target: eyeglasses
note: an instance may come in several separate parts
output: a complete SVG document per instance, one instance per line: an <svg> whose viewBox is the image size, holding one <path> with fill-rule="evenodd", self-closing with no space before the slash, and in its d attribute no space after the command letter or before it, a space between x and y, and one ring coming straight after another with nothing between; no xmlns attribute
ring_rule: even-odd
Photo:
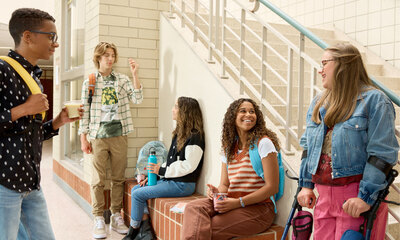
<svg viewBox="0 0 400 240"><path fill-rule="evenodd" d="M42 34L47 34L52 36L49 38L52 42L53 44L57 42L58 38L58 37L57 33L53 32L46 32L34 30L29 30L30 32Z"/></svg>
<svg viewBox="0 0 400 240"><path fill-rule="evenodd" d="M330 61L335 61L335 59L325 59L327 60L322 60L321 63L320 67L321 69L325 67L326 64Z"/></svg>

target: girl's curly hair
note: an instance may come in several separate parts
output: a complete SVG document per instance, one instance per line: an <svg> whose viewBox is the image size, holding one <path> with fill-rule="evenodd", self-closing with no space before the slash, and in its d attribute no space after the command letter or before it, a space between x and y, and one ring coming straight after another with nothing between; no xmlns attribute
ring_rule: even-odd
<svg viewBox="0 0 400 240"><path fill-rule="evenodd" d="M277 151L280 151L280 145L279 140L276 134L272 131L266 127L266 125L263 114L256 102L251 99L241 98L231 103L226 112L224 117L223 124L221 142L222 140L222 149L227 158L228 162L233 159L235 152L235 147L238 138L238 134L236 128L236 120L237 114L239 110L240 105L244 102L248 102L252 104L254 108L257 119L255 125L249 132L248 138L246 143L243 143L243 146L248 147L260 139L265 136L266 136L271 140L275 147Z"/></svg>
<svg viewBox="0 0 400 240"><path fill-rule="evenodd" d="M178 98L177 102L179 111L177 115L177 121L176 127L172 134L177 137L177 150L180 151L184 145L186 141L191 135L193 133L199 133L202 139L203 137L204 139L203 120L202 113L198 102L196 99L182 96Z"/></svg>

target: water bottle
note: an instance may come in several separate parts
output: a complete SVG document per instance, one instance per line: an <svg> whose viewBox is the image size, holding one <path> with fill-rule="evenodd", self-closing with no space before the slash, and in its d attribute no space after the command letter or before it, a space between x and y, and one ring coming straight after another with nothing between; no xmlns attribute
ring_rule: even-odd
<svg viewBox="0 0 400 240"><path fill-rule="evenodd" d="M153 186L157 184L157 175L154 173L150 173L148 170L148 184L149 186ZM154 148L150 148L150 153L148 159L148 164L152 163L157 164L156 152L155 152Z"/></svg>

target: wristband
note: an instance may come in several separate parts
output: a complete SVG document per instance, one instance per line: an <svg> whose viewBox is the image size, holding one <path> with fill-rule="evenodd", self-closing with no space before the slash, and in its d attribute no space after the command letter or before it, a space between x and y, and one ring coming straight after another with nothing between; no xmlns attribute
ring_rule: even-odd
<svg viewBox="0 0 400 240"><path fill-rule="evenodd" d="M243 207L244 209L245 205L243 201L242 197L239 197L239 200L242 208Z"/></svg>

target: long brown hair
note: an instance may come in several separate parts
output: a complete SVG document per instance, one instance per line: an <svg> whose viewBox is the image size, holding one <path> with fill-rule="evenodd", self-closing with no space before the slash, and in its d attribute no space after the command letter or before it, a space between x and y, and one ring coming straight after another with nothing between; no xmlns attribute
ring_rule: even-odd
<svg viewBox="0 0 400 240"><path fill-rule="evenodd" d="M361 92L375 87L369 78L362 60L361 55L357 48L350 44L346 43L341 43L327 49L336 63L334 73L334 79L332 83L332 89L328 89L324 90L313 111L312 120L313 121L319 124L321 122L319 112L320 107L324 106L326 109L326 114L324 120L325 123L329 128L340 122L345 121L352 115L356 106L358 97Z"/></svg>
<svg viewBox="0 0 400 240"><path fill-rule="evenodd" d="M192 133L199 133L202 138L204 138L203 121L202 113L199 104L197 100L189 97L182 96L178 98L177 103L178 101L178 107L179 111L177 115L177 122L175 130L173 131L173 135L177 137L177 150L180 151L184 145L186 140L190 137Z"/></svg>
<svg viewBox="0 0 400 240"><path fill-rule="evenodd" d="M247 142L242 146L249 146L254 143L258 140L265 136L269 137L278 152L280 149L280 145L279 140L276 134L272 131L266 127L266 125L263 114L258 105L252 99L242 98L231 103L227 110L224 117L223 124L221 142L222 140L222 149L227 158L228 162L233 159L235 152L235 147L238 138L238 134L236 128L236 119L239 109L240 105L244 102L248 102L252 104L254 108L257 119L255 125L249 132Z"/></svg>

